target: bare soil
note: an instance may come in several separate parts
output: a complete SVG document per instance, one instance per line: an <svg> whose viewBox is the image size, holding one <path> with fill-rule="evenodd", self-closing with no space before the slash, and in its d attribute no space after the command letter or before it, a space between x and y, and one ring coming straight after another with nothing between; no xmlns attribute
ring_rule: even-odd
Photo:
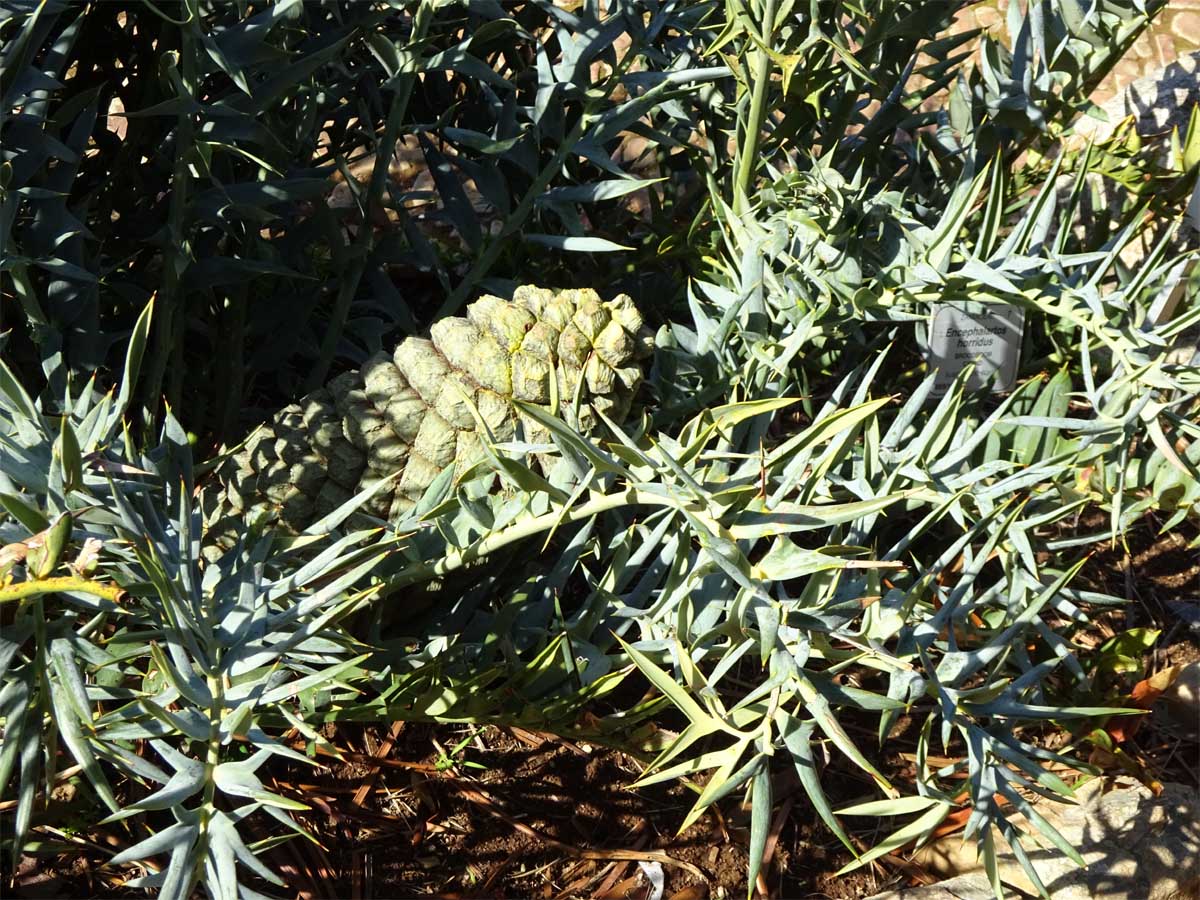
<svg viewBox="0 0 1200 900"><path fill-rule="evenodd" d="M313 896L364 897L559 897L647 898L652 887L643 865L664 877L664 897L693 900L746 894L748 820L736 802L710 812L679 834L679 829L697 793L681 783L632 789L642 765L620 751L494 728L482 728L457 757L457 765L439 771L435 740L444 748L459 743L469 730L413 724L404 728L390 758L410 760L420 768L383 770L360 809L351 807L346 794L362 784L365 766L345 766L329 772L308 791L309 799L328 791L330 814L309 823L327 837L329 877L324 884L312 884ZM859 898L873 893L881 878L870 870L838 877L831 874L853 858L838 841L814 820L794 781L783 779L775 795L794 798L789 817L780 823L778 842L766 879L773 896L808 898ZM847 778L829 788L837 803L866 793L867 785ZM276 866L313 870L280 854Z"/></svg>

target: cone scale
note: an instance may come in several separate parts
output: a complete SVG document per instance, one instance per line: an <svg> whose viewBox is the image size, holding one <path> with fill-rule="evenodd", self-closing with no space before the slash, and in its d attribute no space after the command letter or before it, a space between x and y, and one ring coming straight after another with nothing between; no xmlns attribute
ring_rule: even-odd
<svg viewBox="0 0 1200 900"><path fill-rule="evenodd" d="M461 473L482 458L488 431L494 441L512 440L520 430L527 442L549 441L549 434L516 410L513 399L550 410L555 397L561 406L580 398L579 426L587 431L595 425L597 410L619 422L627 414L643 376L641 363L652 346L640 315L626 294L605 302L592 290L551 290L526 286L516 289L512 301L486 295L467 307L466 316L443 319L433 325L428 338L408 337L390 354L378 353L357 372L348 372L281 411L218 471L221 488L213 528L220 535L222 520L238 519L299 532L381 479L397 476L391 485L373 495L361 509L372 516L392 521L409 511L437 476L450 467Z"/></svg>

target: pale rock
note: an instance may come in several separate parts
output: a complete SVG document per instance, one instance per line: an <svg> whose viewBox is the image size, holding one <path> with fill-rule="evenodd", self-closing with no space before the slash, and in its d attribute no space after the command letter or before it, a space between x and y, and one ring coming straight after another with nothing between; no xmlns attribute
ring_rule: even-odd
<svg viewBox="0 0 1200 900"><path fill-rule="evenodd" d="M1157 71L1133 81L1100 107L1107 118L1106 122L1090 117L1084 117L1075 124L1075 135L1102 140L1110 135L1119 123L1129 116L1135 116L1138 133L1146 136L1168 132L1173 128L1186 129L1193 105L1200 102L1200 51L1182 55Z"/></svg>
<svg viewBox="0 0 1200 900"><path fill-rule="evenodd" d="M1102 141L1111 136L1122 121L1133 115L1137 133L1147 138L1160 138L1157 145L1165 155L1170 145L1164 138L1175 128L1185 133L1193 109L1200 101L1200 51L1181 56L1159 70L1134 81L1100 106L1108 121L1084 116L1074 124L1074 135L1065 142L1066 149L1081 149L1089 140ZM1089 186L1095 186L1099 204L1093 203L1090 190L1084 192L1083 219L1115 216L1127 198L1127 190L1093 172L1087 176ZM1172 223L1156 223L1120 251L1121 260L1130 270L1136 270L1160 238L1164 227L1173 227ZM1200 218L1189 216L1172 240L1171 253L1180 254L1200 245ZM1061 202L1069 196L1074 180L1073 176L1062 176L1055 185Z"/></svg>
<svg viewBox="0 0 1200 900"><path fill-rule="evenodd" d="M1159 797L1129 777L1094 779L1077 790L1077 805L1037 802L1037 809L1083 857L1087 865L1083 870L1046 841L1046 849L1039 849L1031 837L1022 844L1053 900L1200 900L1200 796L1194 787L1167 783ZM965 845L958 836L940 840L917 854L914 861L939 874L955 875L951 880L934 885L880 894L870 900L981 900L992 893L972 841ZM1000 876L1008 891L1036 896L1038 892L1012 854L1004 850L999 856ZM1018 814L1013 823L1026 834L1033 835L1037 830Z"/></svg>
<svg viewBox="0 0 1200 900"><path fill-rule="evenodd" d="M876 895L868 900L995 900L995 896L985 878L975 874L966 874L934 884L898 891L891 891Z"/></svg>
<svg viewBox="0 0 1200 900"><path fill-rule="evenodd" d="M1180 737L1192 741L1200 740L1200 662L1193 662L1185 665L1168 688L1159 698L1158 705Z"/></svg>
<svg viewBox="0 0 1200 900"><path fill-rule="evenodd" d="M1193 632L1200 632L1200 598L1180 600L1167 600L1165 605Z"/></svg>
<svg viewBox="0 0 1200 900"><path fill-rule="evenodd" d="M1200 44L1200 11L1181 11L1176 13L1172 22L1172 28L1176 37L1184 42L1194 45Z"/></svg>

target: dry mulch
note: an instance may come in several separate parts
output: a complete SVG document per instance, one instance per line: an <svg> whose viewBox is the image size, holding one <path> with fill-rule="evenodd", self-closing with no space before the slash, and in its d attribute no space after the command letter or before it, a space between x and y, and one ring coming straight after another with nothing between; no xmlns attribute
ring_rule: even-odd
<svg viewBox="0 0 1200 900"><path fill-rule="evenodd" d="M360 810L338 800L362 783L370 767L359 760L331 771L307 791L309 801L328 790L329 814L310 823L327 837L326 877L308 886L312 896L363 897L593 897L602 900L645 900L651 888L642 864L663 874L665 898L683 900L744 896L746 890L748 819L735 801L707 814L681 834L676 832L697 794L681 783L630 789L642 766L621 751L561 740L516 729L480 728L452 767L438 771L439 752L431 746L435 740L444 748L471 734L471 729L411 724L402 729L391 757L412 760L410 769L384 769ZM853 857L813 820L796 783L781 777L776 795L794 799L789 817L777 821L777 843L766 879L775 897L858 898L873 892L880 880L868 870L837 878L831 874ZM835 798L864 796L867 785L849 779L829 789ZM314 867L289 864L282 853L274 864L312 875Z"/></svg>

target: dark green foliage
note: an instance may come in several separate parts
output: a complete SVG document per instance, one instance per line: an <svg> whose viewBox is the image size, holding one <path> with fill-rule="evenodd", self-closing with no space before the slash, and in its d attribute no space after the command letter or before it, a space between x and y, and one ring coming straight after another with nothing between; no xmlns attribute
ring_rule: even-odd
<svg viewBox="0 0 1200 900"><path fill-rule="evenodd" d="M6 273L24 313L4 311L1 325L29 338L15 350L22 371L31 379L39 363L59 392L68 373L93 372L154 292L158 311L140 398L152 416L164 397L184 424L197 433L232 439L245 424L243 410L259 398L270 408L427 325L435 312L458 312L478 288L531 280L530 267L585 283L610 277L609 254L571 253L637 243L643 228L614 201L638 186L610 156L642 118L674 135L660 152L684 154L692 125L675 104L697 82L723 75L724 68L692 70L705 3L642 13L636 6L599 21L589 5L569 13L545 3L381 4L361 2L187 3L4 4L4 101L1 116L4 169L0 230ZM394 146L416 137L434 177L435 194L402 193L386 175ZM350 205L331 208L332 177L366 161L366 184L351 179ZM598 204L609 213L602 229L584 227L580 211ZM445 249L473 262L452 271ZM613 47L620 38L630 45L619 66Z"/></svg>

